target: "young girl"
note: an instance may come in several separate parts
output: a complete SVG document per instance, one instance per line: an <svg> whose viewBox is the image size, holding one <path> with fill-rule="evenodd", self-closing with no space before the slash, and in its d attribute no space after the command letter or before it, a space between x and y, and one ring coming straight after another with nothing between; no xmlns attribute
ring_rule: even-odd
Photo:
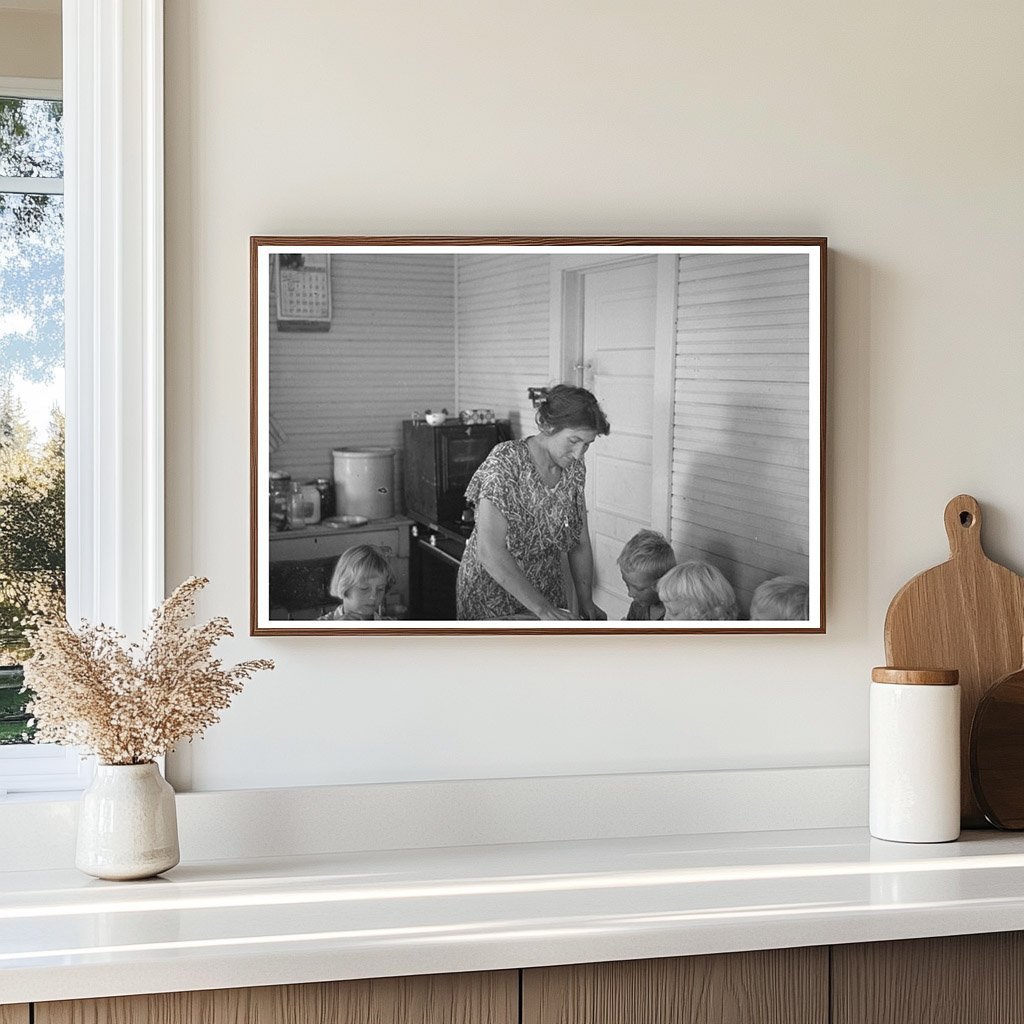
<svg viewBox="0 0 1024 1024"><path fill-rule="evenodd" d="M738 609L733 589L722 573L714 566L704 561L687 561L677 566L662 577L657 586L658 597L665 607L665 619L703 621L716 620L729 621L738 619Z"/></svg>
<svg viewBox="0 0 1024 1024"><path fill-rule="evenodd" d="M392 580L388 559L381 549L372 545L357 545L343 552L336 563L330 585L330 593L341 600L341 604L320 618L330 620L353 621L380 620L384 618L383 611L384 599Z"/></svg>

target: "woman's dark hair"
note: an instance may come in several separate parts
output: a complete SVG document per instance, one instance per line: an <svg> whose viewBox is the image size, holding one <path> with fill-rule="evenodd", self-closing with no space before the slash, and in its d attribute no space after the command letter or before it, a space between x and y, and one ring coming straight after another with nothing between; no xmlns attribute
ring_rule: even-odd
<svg viewBox="0 0 1024 1024"><path fill-rule="evenodd" d="M560 384L549 390L545 399L537 409L536 420L539 427L552 432L567 428L592 430L599 435L606 435L610 433L610 424L594 395L584 388Z"/></svg>

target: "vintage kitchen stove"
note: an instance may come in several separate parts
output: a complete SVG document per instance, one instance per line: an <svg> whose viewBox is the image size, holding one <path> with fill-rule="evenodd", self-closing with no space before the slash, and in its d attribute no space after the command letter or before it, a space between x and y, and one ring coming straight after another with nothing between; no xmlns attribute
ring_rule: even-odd
<svg viewBox="0 0 1024 1024"><path fill-rule="evenodd" d="M403 468L406 515L413 520L410 573L410 615L415 620L455 620L455 587L458 568L473 526L472 509L466 506L465 491L474 473L496 444L511 439L511 427L508 421L489 423L463 423L453 419L438 427L408 420L403 423Z"/></svg>

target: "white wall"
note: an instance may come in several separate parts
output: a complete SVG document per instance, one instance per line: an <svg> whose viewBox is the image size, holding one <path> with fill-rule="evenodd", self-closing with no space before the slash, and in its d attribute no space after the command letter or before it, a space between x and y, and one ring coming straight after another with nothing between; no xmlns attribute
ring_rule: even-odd
<svg viewBox="0 0 1024 1024"><path fill-rule="evenodd" d="M881 626L889 597L911 574L946 557L942 506L962 490L984 502L989 554L1024 569L1024 419L1016 413L1024 370L1024 124L1019 117L1024 75L1018 52L1024 9L1012 4L771 0L761 3L596 2L485 4L464 0L278 4L225 0L167 0L168 202L168 583L199 570L213 580L202 611L227 613L243 633L247 619L248 235L282 233L829 235L831 242L828 634L816 637L317 638L237 639L227 655L276 657L278 670L253 683L191 756L195 788L583 772L855 763L865 759L868 670L882 659Z"/></svg>
<svg viewBox="0 0 1024 1024"><path fill-rule="evenodd" d="M331 257L332 322L325 332L281 332L275 315L271 314L269 338L269 410L283 440L270 457L270 468L289 471L294 481L333 476L332 449L339 447L382 446L402 447L402 420L410 418L414 410L455 406L455 351L454 258L390 255L374 257ZM272 289L271 309L276 311L276 296Z"/></svg>
<svg viewBox="0 0 1024 1024"><path fill-rule="evenodd" d="M550 260L545 257L476 256L464 255L457 257L457 286L458 360L457 379L459 408L492 408L499 418L509 419L514 437L523 437L535 431L534 410L528 398L528 387L551 384L550 355Z"/></svg>
<svg viewBox="0 0 1024 1024"><path fill-rule="evenodd" d="M734 259L723 268L722 257L690 256L679 261L672 493L672 540L679 561L706 558L721 569L734 587L742 615L746 616L755 588L772 576L789 575L808 581L809 494L808 259L804 256L774 254Z"/></svg>
<svg viewBox="0 0 1024 1024"><path fill-rule="evenodd" d="M60 4L55 0L52 11L42 10L33 11L17 9L17 4L0 4L0 77L62 79L61 29Z"/></svg>

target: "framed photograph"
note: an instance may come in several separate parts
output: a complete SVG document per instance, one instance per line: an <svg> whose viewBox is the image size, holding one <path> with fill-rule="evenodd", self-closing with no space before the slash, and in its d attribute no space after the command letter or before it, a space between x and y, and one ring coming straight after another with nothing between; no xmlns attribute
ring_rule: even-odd
<svg viewBox="0 0 1024 1024"><path fill-rule="evenodd" d="M251 634L821 633L825 631L824 480L827 241L822 238L548 237L251 237Z"/></svg>

